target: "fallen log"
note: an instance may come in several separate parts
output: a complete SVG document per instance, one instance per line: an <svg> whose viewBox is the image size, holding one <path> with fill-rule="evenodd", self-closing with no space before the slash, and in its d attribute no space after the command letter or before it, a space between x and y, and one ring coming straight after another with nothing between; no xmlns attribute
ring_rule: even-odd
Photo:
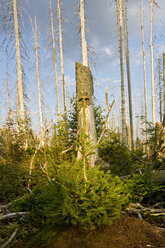
<svg viewBox="0 0 165 248"><path fill-rule="evenodd" d="M16 229L9 238L2 246L2 248L6 248L10 243L11 245L11 243L14 239L17 233L18 229Z"/></svg>
<svg viewBox="0 0 165 248"><path fill-rule="evenodd" d="M18 212L16 213L11 213L4 215L0 216L0 221L3 220L14 218L18 216L23 216L29 214L29 212Z"/></svg>

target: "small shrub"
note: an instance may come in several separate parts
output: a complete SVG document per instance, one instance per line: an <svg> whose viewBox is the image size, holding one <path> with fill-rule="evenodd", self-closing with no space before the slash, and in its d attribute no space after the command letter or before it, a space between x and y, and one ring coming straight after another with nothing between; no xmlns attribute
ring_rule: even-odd
<svg viewBox="0 0 165 248"><path fill-rule="evenodd" d="M87 171L87 182L85 183L83 176L83 169L81 163L75 162L72 166L68 164L61 165L54 173L54 179L43 187L39 187L34 190L34 193L25 197L16 203L15 208L19 211L31 211L30 219L39 224L46 223L44 222L53 223L58 225L65 224L79 225L83 228L92 229L96 227L94 226L108 225L116 218L120 215L122 208L129 200L122 182L118 177L113 177L109 171L105 172L95 168Z"/></svg>
<svg viewBox="0 0 165 248"><path fill-rule="evenodd" d="M147 170L147 171L142 174L134 174L132 178L127 180L126 181L126 187L128 187L128 191L130 194L130 201L135 203L138 202L142 202L143 198L145 197L149 197L153 192L158 190L162 186L158 186L153 183L151 179L151 172Z"/></svg>

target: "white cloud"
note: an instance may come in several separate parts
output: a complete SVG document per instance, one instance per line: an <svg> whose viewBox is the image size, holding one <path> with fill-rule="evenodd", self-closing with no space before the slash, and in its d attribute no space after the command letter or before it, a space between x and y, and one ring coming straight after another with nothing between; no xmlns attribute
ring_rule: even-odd
<svg viewBox="0 0 165 248"><path fill-rule="evenodd" d="M108 47L104 47L100 49L102 50L100 51L102 51L108 55L110 57L114 56L113 55L113 54L112 50Z"/></svg>

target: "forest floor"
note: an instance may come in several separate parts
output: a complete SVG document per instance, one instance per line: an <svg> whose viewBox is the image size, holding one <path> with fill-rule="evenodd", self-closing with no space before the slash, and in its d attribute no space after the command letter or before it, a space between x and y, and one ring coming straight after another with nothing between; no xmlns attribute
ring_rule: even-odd
<svg viewBox="0 0 165 248"><path fill-rule="evenodd" d="M48 233L44 241L42 236L39 242L39 237L37 237L37 241L33 236L30 241L22 242L21 240L17 240L11 247L16 248L28 247L33 248L45 247L50 248L165 248L165 229L157 227L145 221L141 220L134 216L123 214L120 218L115 221L111 226L105 227L101 227L91 231L87 230L83 230L77 227L68 226L60 230L52 230ZM165 218L162 226L163 228L165 224Z"/></svg>

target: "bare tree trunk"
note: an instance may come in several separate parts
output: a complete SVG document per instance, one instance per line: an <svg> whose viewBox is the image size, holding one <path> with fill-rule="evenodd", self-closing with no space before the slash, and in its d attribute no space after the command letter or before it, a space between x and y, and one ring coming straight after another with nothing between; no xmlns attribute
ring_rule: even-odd
<svg viewBox="0 0 165 248"><path fill-rule="evenodd" d="M130 136L132 149L134 149L134 135L133 118L132 101L132 96L131 83L130 66L129 55L128 42L128 38L127 23L126 6L125 0L123 0L123 7L124 23L125 40L125 49L126 57L127 73L128 86L129 102L129 108L130 124L131 134Z"/></svg>
<svg viewBox="0 0 165 248"><path fill-rule="evenodd" d="M8 85L7 73L5 69L5 77L6 91L7 102L8 110L8 121L11 122L11 111L9 99Z"/></svg>
<svg viewBox="0 0 165 248"><path fill-rule="evenodd" d="M19 109L19 100L18 87L18 83L16 80L16 129L18 133L19 131L19 123L20 119L18 118L20 118Z"/></svg>
<svg viewBox="0 0 165 248"><path fill-rule="evenodd" d="M144 150L143 143L144 145L144 123L143 118L144 114L143 105L143 89L141 89L141 109L142 123L142 150Z"/></svg>
<svg viewBox="0 0 165 248"><path fill-rule="evenodd" d="M21 122L25 123L25 117L24 100L23 90L22 73L21 59L20 42L19 28L18 17L18 11L17 0L13 0L13 8L14 18L15 36L16 54L17 66L17 70L18 84L19 100L20 114L20 118Z"/></svg>
<svg viewBox="0 0 165 248"><path fill-rule="evenodd" d="M160 116L160 122L162 122L162 95L161 80L161 70L160 66L161 68L160 61L160 56L158 60L158 64L159 78L159 102L160 112L159 110Z"/></svg>
<svg viewBox="0 0 165 248"><path fill-rule="evenodd" d="M106 104L106 109L107 115L109 110L108 96L108 90L106 86L105 90L105 94ZM110 121L109 116L108 114L107 126L108 134L108 138L110 138Z"/></svg>
<svg viewBox="0 0 165 248"><path fill-rule="evenodd" d="M121 114L121 98L120 91L121 91L119 87L118 96L118 128L120 136L122 132Z"/></svg>
<svg viewBox="0 0 165 248"><path fill-rule="evenodd" d="M38 98L39 96L38 100L39 108L40 126L41 138L42 145L44 145L44 136L43 123L42 106L42 99L40 85L40 81L39 64L38 47L38 39L37 35L38 31L37 32L37 27L36 16L35 18L35 22L34 39L34 44L36 60L36 71L37 75L38 91Z"/></svg>
<svg viewBox="0 0 165 248"><path fill-rule="evenodd" d="M152 119L154 126L156 122L156 116L155 101L155 90L154 75L154 62L153 51L152 36L152 1L154 0L149 0L150 8L150 43L149 43L151 51L151 74L152 90Z"/></svg>
<svg viewBox="0 0 165 248"><path fill-rule="evenodd" d="M139 149L139 139L140 141L139 136L139 118L137 108L137 97L135 97L135 104L136 118L136 149Z"/></svg>
<svg viewBox="0 0 165 248"><path fill-rule="evenodd" d="M142 4L141 11L141 28L142 40L142 44L143 58L143 62L144 78L144 88L145 104L145 117L146 133L146 140L148 140L148 115L147 100L147 89L146 74L146 65L145 54L144 39L143 24L143 6Z"/></svg>
<svg viewBox="0 0 165 248"><path fill-rule="evenodd" d="M61 68L61 76L62 86L62 90L63 106L63 111L65 114L66 110L66 91L65 86L64 71L63 53L63 47L62 32L61 16L61 12L60 1L62 0L57 0L58 8L58 14L59 30L59 36L60 52Z"/></svg>
<svg viewBox="0 0 165 248"><path fill-rule="evenodd" d="M88 135L88 139L92 142L92 146L96 146L97 144L97 139L95 122L94 109L94 101L93 96L94 92L93 83L93 78L90 70L88 66L87 45L86 39L85 36L85 25L84 4L84 0L80 0L80 18L81 36L81 40L82 60L82 64L76 63L76 87L77 99L78 121L78 128L80 131L83 127L83 108L82 99L86 98L85 99L85 103L86 125L86 134ZM94 150L94 154L92 154L88 156L89 164L89 168L93 167L95 164L95 162L98 157L98 149L96 148ZM77 158L80 159L81 155L79 150Z"/></svg>
<svg viewBox="0 0 165 248"><path fill-rule="evenodd" d="M85 105L86 125L86 133L88 137L88 140L92 142L92 146L96 146L97 142L96 128L95 125L94 109L93 100L93 95L94 91L93 86L93 78L90 70L89 67L83 65L79 63L76 63L76 89L77 101L78 121L78 129L80 132L83 128L84 121L83 118L83 102L85 98ZM96 147L94 150L94 154L92 154L88 156L88 160L89 168L90 168L94 167L96 159L98 158L98 150ZM82 158L82 154L79 149L78 153L77 158L78 159Z"/></svg>
<svg viewBox="0 0 165 248"><path fill-rule="evenodd" d="M57 100L58 114L60 117L60 104L59 97L58 82L57 68L56 53L55 37L54 27L53 20L52 4L52 1L50 0L49 5L50 3L50 15L51 27L51 31L52 43L53 51L54 67L55 74L56 88L56 94Z"/></svg>
<svg viewBox="0 0 165 248"><path fill-rule="evenodd" d="M163 98L163 109L164 121L165 119L165 53L163 53L163 78L164 84L164 88L163 91L164 89L163 95L164 93Z"/></svg>
<svg viewBox="0 0 165 248"><path fill-rule="evenodd" d="M122 138L124 143L127 144L127 139L126 124L127 120L126 119L126 97L125 80L124 62L124 49L123 32L123 26L122 15L121 0L117 0L117 10L118 28L119 46L120 55L120 59L121 75L121 103L122 121Z"/></svg>
<svg viewBox="0 0 165 248"><path fill-rule="evenodd" d="M81 38L82 54L82 63L84 66L88 66L88 57L87 48L87 44L85 36L85 21L84 6L84 0L80 0L80 17L81 33Z"/></svg>

